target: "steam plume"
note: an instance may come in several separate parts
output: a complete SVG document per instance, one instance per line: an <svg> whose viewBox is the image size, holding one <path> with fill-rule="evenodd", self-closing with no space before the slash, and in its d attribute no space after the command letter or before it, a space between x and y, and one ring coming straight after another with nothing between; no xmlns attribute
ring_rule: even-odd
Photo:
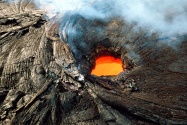
<svg viewBox="0 0 187 125"><path fill-rule="evenodd" d="M105 20L115 16L119 16L129 23L135 22L139 25L137 26L148 29L154 32L158 32L164 35L174 35L179 34L179 35L187 33L187 1L185 0L168 0L170 1L164 0L39 0L35 0L35 3L42 9L46 9L49 15L51 14L55 14L59 13L62 14L68 12L75 13L73 14L78 14L88 19L97 18Z"/></svg>

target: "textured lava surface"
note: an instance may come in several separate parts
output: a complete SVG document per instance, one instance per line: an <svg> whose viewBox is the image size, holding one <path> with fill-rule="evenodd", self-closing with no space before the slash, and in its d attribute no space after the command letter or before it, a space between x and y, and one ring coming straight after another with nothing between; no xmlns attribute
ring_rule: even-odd
<svg viewBox="0 0 187 125"><path fill-rule="evenodd" d="M54 17L52 21L46 18L45 11L36 9L34 4L32 4L32 0L17 0L16 3L7 3L3 0L0 0L0 124L7 125L11 124L22 125L34 125L38 124L43 125L114 125L168 125L172 124L183 125L187 124L187 52L187 36L174 36L167 38L159 38L156 33L149 32L140 28L136 30L136 24L130 24L118 18L111 19L108 23L98 20L89 20L84 18L77 14L73 15L66 14L61 17ZM117 76L103 77L98 77L90 74L95 62L96 58L103 55L111 56L121 59L122 65L126 70ZM181 42L175 48L168 46L168 40L175 40ZM72 28L78 31L78 36L67 31Z"/></svg>

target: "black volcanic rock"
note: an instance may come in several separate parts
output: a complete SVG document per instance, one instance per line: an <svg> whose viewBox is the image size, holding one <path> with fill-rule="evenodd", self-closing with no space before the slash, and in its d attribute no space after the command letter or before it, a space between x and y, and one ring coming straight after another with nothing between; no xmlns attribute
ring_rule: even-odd
<svg viewBox="0 0 187 125"><path fill-rule="evenodd" d="M155 125L159 124L164 125L172 124L183 125L187 125L187 73L187 59L186 55L187 51L187 36L174 36L166 38L159 38L158 34L149 32L140 28L135 28L137 24L130 24L118 18L114 18L109 21L97 20L89 20L84 18L79 15L73 15L67 14L62 17L57 17L56 21L44 18L45 16L44 12L37 10L32 2L26 1L22 1L18 4L5 3L4 1L0 1L0 101L0 124L33 125L37 124L46 125L59 125L63 124L68 125L111 125L115 124L124 125ZM126 71L116 76L106 76L100 77L89 75L95 64L95 59L103 55L110 55L121 58ZM177 40L181 43L174 48L166 44L168 40ZM71 29L76 30L75 34Z"/></svg>

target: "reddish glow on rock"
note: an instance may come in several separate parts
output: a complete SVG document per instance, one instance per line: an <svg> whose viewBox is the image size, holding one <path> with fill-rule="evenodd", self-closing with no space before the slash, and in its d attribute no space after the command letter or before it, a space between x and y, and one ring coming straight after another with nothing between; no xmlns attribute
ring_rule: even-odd
<svg viewBox="0 0 187 125"><path fill-rule="evenodd" d="M101 56L103 57L98 57L100 58L96 59L96 65L94 69L93 68L91 74L98 76L106 76L117 75L121 72L123 72L122 64L121 59L112 57L113 56Z"/></svg>

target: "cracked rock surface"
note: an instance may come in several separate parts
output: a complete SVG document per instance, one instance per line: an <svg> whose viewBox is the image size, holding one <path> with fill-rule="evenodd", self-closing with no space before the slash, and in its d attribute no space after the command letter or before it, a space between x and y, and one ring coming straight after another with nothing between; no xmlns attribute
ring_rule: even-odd
<svg viewBox="0 0 187 125"><path fill-rule="evenodd" d="M7 125L11 124L20 125L34 125L38 124L43 125L160 125L187 125L187 79L187 36L178 36L177 39L181 41L177 51L165 44L161 45L164 40L160 40L154 35L147 35L148 33L140 29L137 33L133 32L133 25L130 25L118 19L113 19L103 25L103 22L87 20L74 14L70 19L77 19L72 25L84 34L80 37L75 37L73 45L66 41L71 35L62 38L63 30L66 30L63 24L45 19L45 13L41 10L36 9L31 0L21 0L16 4L10 3L0 0L0 125ZM107 54L121 58L126 71L117 76L101 77L90 75L90 71L94 66L94 61L98 56ZM102 25L102 32L98 32L94 27ZM66 18L60 18L61 22ZM67 21L66 24L72 23ZM63 29L61 32L59 27Z"/></svg>

